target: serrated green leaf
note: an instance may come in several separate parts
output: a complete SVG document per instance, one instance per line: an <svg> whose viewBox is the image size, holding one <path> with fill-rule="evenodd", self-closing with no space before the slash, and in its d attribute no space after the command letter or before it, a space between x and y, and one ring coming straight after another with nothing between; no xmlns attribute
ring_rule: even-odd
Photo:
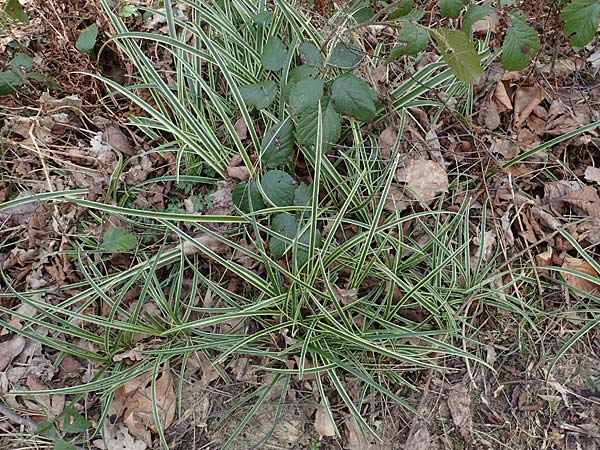
<svg viewBox="0 0 600 450"><path fill-rule="evenodd" d="M425 14L425 10L423 9L417 9L412 11L401 19L404 21L409 21L416 22L420 20Z"/></svg>
<svg viewBox="0 0 600 450"><path fill-rule="evenodd" d="M403 17L409 14L414 6L414 0L401 0L397 2L397 8L393 12L388 15L388 20L395 20L399 18Z"/></svg>
<svg viewBox="0 0 600 450"><path fill-rule="evenodd" d="M261 61L264 68L273 71L280 71L284 66L287 59L287 48L279 38L275 36L270 36L263 50Z"/></svg>
<svg viewBox="0 0 600 450"><path fill-rule="evenodd" d="M294 68L290 73L288 77L288 81L282 90L282 94L285 101L289 103L289 95L293 87L297 82L305 79L314 78L318 75L319 71L314 67L306 65L301 65Z"/></svg>
<svg viewBox="0 0 600 450"><path fill-rule="evenodd" d="M327 64L330 66L342 69L351 69L357 66L362 61L363 57L360 49L349 46L341 42L338 42L327 59Z"/></svg>
<svg viewBox="0 0 600 450"><path fill-rule="evenodd" d="M308 108L316 105L319 101L323 92L324 82L322 79L305 79L297 82L291 89L289 96L289 104L294 114L298 115Z"/></svg>
<svg viewBox="0 0 600 450"><path fill-rule="evenodd" d="M21 52L17 52L9 64L16 73L21 73L25 70L30 69L33 65L33 59L28 55Z"/></svg>
<svg viewBox="0 0 600 450"><path fill-rule="evenodd" d="M20 23L25 25L29 24L29 19L22 6L18 0L7 0L5 4L3 9L7 16L13 20Z"/></svg>
<svg viewBox="0 0 600 450"><path fill-rule="evenodd" d="M521 10L516 10L510 13L511 19L511 24L505 36L502 48L502 55L501 64L506 70L517 71L521 70L528 66L529 64L537 54L540 48L540 39L535 29L527 25L526 20Z"/></svg>
<svg viewBox="0 0 600 450"><path fill-rule="evenodd" d="M322 123L323 143L324 151L326 151L339 140L341 133L341 123L339 115L335 110L332 103L328 97L321 100L322 116ZM317 135L318 113L318 108L316 105L307 109L297 117L296 138L299 144L310 146L315 144Z"/></svg>
<svg viewBox="0 0 600 450"><path fill-rule="evenodd" d="M400 32L397 37L401 44L394 48L386 60L386 63L389 63L404 55L410 55L414 56L423 51L427 48L429 41L429 34L426 29L415 24L408 22L403 24Z"/></svg>
<svg viewBox="0 0 600 450"><path fill-rule="evenodd" d="M64 409L64 415L63 430L67 433L80 433L91 427L92 423L80 414L78 411L71 407Z"/></svg>
<svg viewBox="0 0 600 450"><path fill-rule="evenodd" d="M268 80L264 82L240 87L240 93L246 105L252 105L259 109L266 109L275 99L277 91L277 86L275 82L271 80Z"/></svg>
<svg viewBox="0 0 600 450"><path fill-rule="evenodd" d="M445 62L451 69L458 79L466 83L473 84L480 78L483 73L478 53L466 34L462 31L441 28L431 31Z"/></svg>
<svg viewBox="0 0 600 450"><path fill-rule="evenodd" d="M296 187L294 194L294 206L306 206L310 204L312 196L312 188L304 183L302 183Z"/></svg>
<svg viewBox="0 0 600 450"><path fill-rule="evenodd" d="M319 49L313 42L304 42L298 47L303 56L305 61L306 65L316 67L323 67L324 61Z"/></svg>
<svg viewBox="0 0 600 450"><path fill-rule="evenodd" d="M366 22L370 20L374 17L374 12L372 8L367 6L358 9L354 12L352 14L353 19L355 20L357 24L361 24Z"/></svg>
<svg viewBox="0 0 600 450"><path fill-rule="evenodd" d="M279 123L270 128L265 134L261 146L261 160L263 165L268 168L271 168L287 164L294 148L294 134L293 127L290 120Z"/></svg>
<svg viewBox="0 0 600 450"><path fill-rule="evenodd" d="M493 6L489 2L482 5L471 4L468 8L463 20L463 31L469 35L471 34L471 29L474 23L479 20L483 19L487 15L492 13L495 11Z"/></svg>
<svg viewBox="0 0 600 450"><path fill-rule="evenodd" d="M76 49L83 53L88 54L92 53L96 44L96 40L98 35L98 27L95 23L82 30L77 40L75 45Z"/></svg>
<svg viewBox="0 0 600 450"><path fill-rule="evenodd" d="M22 84L22 78L15 72L11 70L11 71L0 72L0 96L10 94L15 92L16 88Z"/></svg>
<svg viewBox="0 0 600 450"><path fill-rule="evenodd" d="M289 206L293 205L296 186L292 177L287 173L280 170L270 170L262 177L261 182L262 188L267 198L276 206Z"/></svg>
<svg viewBox="0 0 600 450"><path fill-rule="evenodd" d="M126 252L136 248L138 242L136 236L123 227L115 227L106 231L103 238L102 247L103 250L109 253L115 253Z"/></svg>
<svg viewBox="0 0 600 450"><path fill-rule="evenodd" d="M575 0L568 4L559 17L565 22L563 30L565 35L569 40L570 45L577 51L583 49L592 39L597 32L600 21L600 4L595 0Z"/></svg>
<svg viewBox="0 0 600 450"><path fill-rule="evenodd" d="M273 16L273 12L264 10L266 11L262 11L255 16L253 20L256 25L258 26L262 26L263 27L268 25L272 22Z"/></svg>
<svg viewBox="0 0 600 450"><path fill-rule="evenodd" d="M244 213L249 213L259 211L265 208L265 205L261 194L255 181L252 180L248 182L241 182L235 186L232 192L232 200L234 205Z"/></svg>
<svg viewBox="0 0 600 450"><path fill-rule="evenodd" d="M298 223L296 219L292 214L286 213L281 213L274 216L271 223L272 230L290 239L292 239L296 237L298 230ZM286 241L274 235L270 240L269 247L272 255L274 259L280 259L285 254L288 243Z"/></svg>
<svg viewBox="0 0 600 450"><path fill-rule="evenodd" d="M442 16L455 19L459 16L463 6L463 0L440 0L439 5Z"/></svg>
<svg viewBox="0 0 600 450"><path fill-rule="evenodd" d="M376 107L374 101L374 93L361 79L351 74L344 74L334 80L331 89L331 95L334 109L339 113L346 115L365 122L373 122L376 111Z"/></svg>
<svg viewBox="0 0 600 450"><path fill-rule="evenodd" d="M54 446L54 450L77 450L76 446L62 439L55 441Z"/></svg>

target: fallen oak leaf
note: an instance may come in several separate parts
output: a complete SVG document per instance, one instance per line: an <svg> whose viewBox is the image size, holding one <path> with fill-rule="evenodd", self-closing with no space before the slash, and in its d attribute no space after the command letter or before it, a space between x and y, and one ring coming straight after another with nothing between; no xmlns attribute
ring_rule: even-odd
<svg viewBox="0 0 600 450"><path fill-rule="evenodd" d="M572 287L588 293L598 292L600 285L600 278L597 283L593 282L572 273L562 273L563 277L568 285ZM562 267L568 269L579 272L598 279L598 274L591 264L584 260L579 258L565 257Z"/></svg>

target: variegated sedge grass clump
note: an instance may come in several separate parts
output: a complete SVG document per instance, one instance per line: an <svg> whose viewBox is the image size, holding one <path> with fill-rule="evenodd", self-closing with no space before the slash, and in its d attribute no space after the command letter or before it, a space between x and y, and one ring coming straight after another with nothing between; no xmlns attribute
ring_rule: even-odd
<svg viewBox="0 0 600 450"><path fill-rule="evenodd" d="M504 290L501 274L491 276L495 259L472 258L471 239L486 234L485 207L476 232L472 230L467 202L454 212L438 209L408 214L390 213L384 209L399 156L383 161L375 138L365 133L360 122L382 120L383 106L353 69L374 63L351 41L332 40L324 55L319 46L326 38L296 8L281 0L269 11L252 1L202 2L186 0L189 18L177 18L169 1L163 11L150 11L165 18L168 35L128 31L106 0L103 5L117 33L113 38L138 71L134 85L122 86L103 78L107 85L144 111L129 120L149 137L168 140L160 149L177 151L177 177L193 182L208 182L189 169L200 166L223 178L232 156L240 155L251 179L233 191L237 214L218 216L148 211L125 207L127 195L115 188L116 206L73 197L68 200L88 208L100 224L113 214L136 231L149 230L165 244L135 254L133 267L108 273L104 268L107 256L92 256L93 241L76 240L70 254L85 280L63 288L59 303L39 300L49 292L10 293L39 312L34 318L3 308L29 325L18 330L7 323L1 324L61 352L95 362L100 368L88 383L52 391L79 396L94 391L102 396L102 413L97 429L101 430L116 389L135 377L152 370L154 384L164 366L179 372L178 392L181 396L186 364L192 352L201 352L216 365L236 355L260 356L262 370L276 375L235 405L253 405L222 448L229 448L274 389L282 388L280 412L289 386L308 375L314 376L320 399L333 423L336 419L328 399L336 396L365 432L376 437L368 404L381 396L411 409L397 389L413 387L405 374L419 368L439 369L446 355L474 358L463 346L462 330L468 327L473 310L464 306L492 304L527 318L531 312ZM409 106L445 106L422 97L433 87L454 95L470 90L441 61L426 65L409 78L394 80L392 109L404 124ZM169 84L142 46L151 43L173 58L170 74L177 84ZM142 351L142 359L129 366L112 358L143 338L155 343ZM261 267L260 272L218 251L197 236L204 236ZM307 161L311 184L297 183L292 157ZM212 274L236 276L246 284L241 292L230 292L222 278ZM353 398L343 381L349 375L362 382L360 399ZM198 296L207 292L219 299L219 307L197 304ZM271 338L287 331L291 338L284 348L273 348ZM411 222L427 237L418 241L403 230ZM241 140L234 125L241 119L248 131L249 143ZM406 319L402 312L418 308L424 312L421 321ZM138 293L134 309L124 307L125 297L135 288ZM109 314L90 314L90 305L101 304ZM144 314L145 304L158 307L156 315ZM233 225L226 233L216 232L214 225ZM163 428L157 428L163 446L167 446ZM339 288L353 294L342 300ZM238 325L219 329L218 325L233 322ZM35 326L43 326L49 333L38 333ZM294 370L284 363L297 359ZM483 46L483 58L493 58ZM161 424L155 405L155 423ZM325 156L333 147L335 158ZM167 244L175 237L181 245Z"/></svg>

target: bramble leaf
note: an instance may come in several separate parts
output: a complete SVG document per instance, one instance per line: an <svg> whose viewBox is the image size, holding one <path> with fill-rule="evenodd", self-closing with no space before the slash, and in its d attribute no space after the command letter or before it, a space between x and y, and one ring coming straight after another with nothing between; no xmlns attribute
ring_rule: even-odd
<svg viewBox="0 0 600 450"><path fill-rule="evenodd" d="M328 65L342 69L351 69L357 66L362 61L363 57L361 53L361 50L347 45L341 42L338 42L332 51L327 61Z"/></svg>
<svg viewBox="0 0 600 450"><path fill-rule="evenodd" d="M271 226L274 231L290 239L295 238L298 231L298 223L295 217L289 213L281 213L274 216L271 223ZM269 245L271 253L274 259L280 259L285 254L288 243L283 239L276 236L273 236L270 241Z"/></svg>
<svg viewBox="0 0 600 450"><path fill-rule="evenodd" d="M339 113L346 115L365 122L369 122L373 121L376 110L373 91L359 78L351 74L344 74L334 80L331 89L331 94L334 109Z"/></svg>
<svg viewBox="0 0 600 450"><path fill-rule="evenodd" d="M328 149L337 142L341 134L341 124L339 115L334 109L332 102L327 96L321 102L322 113L323 141L323 145L324 149ZM299 144L308 145L314 145L317 137L318 106L316 105L307 109L297 117L296 138Z"/></svg>
<svg viewBox="0 0 600 450"><path fill-rule="evenodd" d="M270 168L280 166L288 163L294 147L294 138L293 127L290 120L278 123L269 129L264 136L261 145L261 160L264 166Z"/></svg>
<svg viewBox="0 0 600 450"><path fill-rule="evenodd" d="M414 5L414 0L401 0L397 2L398 6L393 12L388 15L388 20L394 20L408 15L411 11Z"/></svg>
<svg viewBox="0 0 600 450"><path fill-rule="evenodd" d="M431 31L444 60L459 80L471 84L475 83L481 76L483 72L478 54L476 50L466 34L462 31L441 28Z"/></svg>
<svg viewBox="0 0 600 450"><path fill-rule="evenodd" d="M540 48L540 39L535 29L527 25L525 17L520 9L510 12L511 20L511 25L507 31L502 48L502 57L501 61L502 67L507 70L516 71L522 70L529 65L529 64L537 54Z"/></svg>
<svg viewBox="0 0 600 450"><path fill-rule="evenodd" d="M394 48L386 60L386 63L389 63L404 55L416 55L427 48L429 40L429 35L426 29L413 23L408 22L403 24L401 31L397 36L398 41L400 41L400 45Z"/></svg>
<svg viewBox="0 0 600 450"><path fill-rule="evenodd" d="M12 71L8 71L0 72L0 96L10 94L15 92L16 88L21 85L23 81L18 74L11 70Z"/></svg>
<svg viewBox="0 0 600 450"><path fill-rule="evenodd" d="M463 21L463 31L469 35L471 34L471 29L474 23L484 18L485 16L494 12L494 8L490 3L486 3L482 5L470 4L465 14Z"/></svg>
<svg viewBox="0 0 600 450"><path fill-rule="evenodd" d="M137 237L126 229L122 227L115 227L106 231L103 238L102 247L103 250L109 253L117 253L126 252L136 248L137 244L138 244Z"/></svg>
<svg viewBox="0 0 600 450"><path fill-rule="evenodd" d="M568 4L559 17L565 22L563 29L565 36L569 38L569 42L573 49L578 51L584 48L592 39L596 33L600 22L600 4L595 0L575 0Z"/></svg>
<svg viewBox="0 0 600 450"><path fill-rule="evenodd" d="M14 21L19 22L24 25L26 25L29 23L29 19L22 6L18 0L8 0L5 4L3 9L7 16L14 20Z"/></svg>
<svg viewBox="0 0 600 450"><path fill-rule="evenodd" d="M313 79L309 78L297 82L292 88L289 95L289 104L294 114L299 114L308 108L315 106L320 101L324 86L324 81L321 79Z"/></svg>
<svg viewBox="0 0 600 450"><path fill-rule="evenodd" d="M265 208L264 201L255 181L252 180L248 182L241 182L235 186L232 192L232 200L234 205L239 209L245 213L250 213L255 211L259 211Z"/></svg>
<svg viewBox="0 0 600 450"><path fill-rule="evenodd" d="M308 66L321 67L323 66L324 62L323 58L317 46L312 42L307 41L303 43L298 47L303 56L305 61Z"/></svg>
<svg viewBox="0 0 600 450"><path fill-rule="evenodd" d="M270 36L263 50L261 61L264 68L273 71L280 71L284 66L287 59L287 48L279 38L275 36Z"/></svg>
<svg viewBox="0 0 600 450"><path fill-rule="evenodd" d="M87 54L91 54L96 44L96 40L98 35L98 27L95 23L82 30L77 40L75 45L76 49L83 53Z"/></svg>
<svg viewBox="0 0 600 450"><path fill-rule="evenodd" d="M464 5L463 0L440 0L439 4L441 13L444 17L456 19L459 15Z"/></svg>
<svg viewBox="0 0 600 450"><path fill-rule="evenodd" d="M296 187L292 177L287 173L280 170L270 170L262 177L261 181L262 189L269 200L276 206L291 206L294 202L294 194Z"/></svg>
<svg viewBox="0 0 600 450"><path fill-rule="evenodd" d="M246 104L255 106L258 109L266 109L275 99L277 90L277 86L275 82L271 80L268 80L264 82L240 87L239 89L243 99Z"/></svg>

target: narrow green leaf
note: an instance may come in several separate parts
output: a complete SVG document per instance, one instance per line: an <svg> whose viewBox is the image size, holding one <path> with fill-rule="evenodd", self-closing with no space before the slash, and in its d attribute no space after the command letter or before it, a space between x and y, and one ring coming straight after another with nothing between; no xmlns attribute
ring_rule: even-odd
<svg viewBox="0 0 600 450"><path fill-rule="evenodd" d="M298 230L298 224L296 219L292 214L286 213L281 213L274 216L271 223L271 226L274 231L290 239L292 239L296 237ZM286 241L276 236L273 236L270 241L269 245L271 253L274 259L280 259L285 253L287 245Z"/></svg>
<svg viewBox="0 0 600 450"><path fill-rule="evenodd" d="M316 105L319 101L323 92L324 82L322 79L305 79L297 82L291 89L289 97L289 104L294 114L299 114L308 108Z"/></svg>
<svg viewBox="0 0 600 450"><path fill-rule="evenodd" d="M13 20L20 23L25 25L29 24L29 19L22 6L18 0L7 0L5 4L3 9L7 16Z"/></svg>
<svg viewBox="0 0 600 450"><path fill-rule="evenodd" d="M263 50L261 61L265 69L273 71L278 71L283 68L287 59L287 48L279 38L275 36L270 36Z"/></svg>
<svg viewBox="0 0 600 450"><path fill-rule="evenodd" d="M137 247L138 242L136 236L122 227L115 227L106 231L103 238L102 247L103 250L110 253L116 253L129 251Z"/></svg>
<svg viewBox="0 0 600 450"><path fill-rule="evenodd" d="M312 42L307 41L303 43L298 47L303 56L306 65L316 67L322 67L324 63L323 58L317 46Z"/></svg>
<svg viewBox="0 0 600 450"><path fill-rule="evenodd" d="M361 50L357 48L349 46L341 42L338 42L332 51L327 61L327 65L343 69L351 69L357 66L361 62L363 58Z"/></svg>
<svg viewBox="0 0 600 450"><path fill-rule="evenodd" d="M296 186L292 177L288 174L280 170L270 170L262 177L261 181L262 189L269 200L276 206L291 206L294 202L294 194Z"/></svg>
<svg viewBox="0 0 600 450"><path fill-rule="evenodd" d="M88 54L92 53L96 44L96 40L98 35L98 26L94 23L83 30L80 34L77 40L75 45L76 49L83 53Z"/></svg>
<svg viewBox="0 0 600 450"><path fill-rule="evenodd" d="M402 28L396 38L400 41L400 45L393 49L385 62L389 63L404 55L410 55L414 56L423 51L427 48L429 41L429 34L425 28L410 22L402 24Z"/></svg>
<svg viewBox="0 0 600 450"><path fill-rule="evenodd" d="M261 194L255 181L252 180L248 182L241 182L235 186L232 192L232 200L234 205L239 209L245 213L250 213L264 209L265 205Z"/></svg>
<svg viewBox="0 0 600 450"><path fill-rule="evenodd" d="M388 20L394 20L405 16L410 13L414 5L414 0L401 0L397 2L397 8L393 12L388 15Z"/></svg>
<svg viewBox="0 0 600 450"><path fill-rule="evenodd" d="M444 60L459 80L471 84L475 83L481 76L483 72L480 62L479 56L476 50L466 34L462 31L439 28L431 31Z"/></svg>
<svg viewBox="0 0 600 450"><path fill-rule="evenodd" d="M463 21L463 25L462 30L468 35L470 35L473 24L479 20L483 19L487 15L492 13L495 11L493 6L489 2L482 5L470 4L465 14Z"/></svg>
<svg viewBox="0 0 600 450"><path fill-rule="evenodd" d="M595 0L573 0L570 4L566 6L559 17L565 22L563 30L565 35L569 40L570 45L577 51L581 50L590 42L597 32L600 21L600 4Z"/></svg>
<svg viewBox="0 0 600 450"><path fill-rule="evenodd" d="M271 80L268 80L264 82L240 87L240 93L244 101L248 105L252 105L259 109L266 109L275 99L277 91L277 86L275 82Z"/></svg>
<svg viewBox="0 0 600 450"><path fill-rule="evenodd" d="M64 417L63 428L66 433L80 433L91 427L92 423L80 414L77 410L71 407L65 409L64 413Z"/></svg>
<svg viewBox="0 0 600 450"><path fill-rule="evenodd" d="M540 39L534 28L528 26L522 11L516 9L510 13L511 19L511 24L507 32L503 42L501 64L506 70L517 71L521 70L528 66L540 49Z"/></svg>
<svg viewBox="0 0 600 450"><path fill-rule="evenodd" d="M261 146L261 160L263 165L268 168L271 168L287 164L294 148L294 135L292 121L288 120L283 123L279 122L268 130L265 134Z"/></svg>
<svg viewBox="0 0 600 450"><path fill-rule="evenodd" d="M327 96L321 102L323 127L322 125L324 150L328 149L339 140L341 133L341 123L339 115L334 109L333 104ZM318 106L314 106L307 109L297 117L296 138L299 144L310 146L315 144L317 136Z"/></svg>
<svg viewBox="0 0 600 450"><path fill-rule="evenodd" d="M344 74L333 81L331 91L334 109L340 114L344 114L362 121L369 122L374 120L376 109L374 101L374 93L361 79L351 74Z"/></svg>
<svg viewBox="0 0 600 450"><path fill-rule="evenodd" d="M22 84L22 80L20 76L15 72L11 70L11 71L0 72L0 96L10 94L15 92L16 88Z"/></svg>
<svg viewBox="0 0 600 450"><path fill-rule="evenodd" d="M264 10L266 11L262 11L255 16L253 20L255 25L262 27L267 26L272 22L273 16L273 12Z"/></svg>
<svg viewBox="0 0 600 450"><path fill-rule="evenodd" d="M441 13L444 17L456 19L459 16L463 6L464 5L462 0L440 0L439 5Z"/></svg>

